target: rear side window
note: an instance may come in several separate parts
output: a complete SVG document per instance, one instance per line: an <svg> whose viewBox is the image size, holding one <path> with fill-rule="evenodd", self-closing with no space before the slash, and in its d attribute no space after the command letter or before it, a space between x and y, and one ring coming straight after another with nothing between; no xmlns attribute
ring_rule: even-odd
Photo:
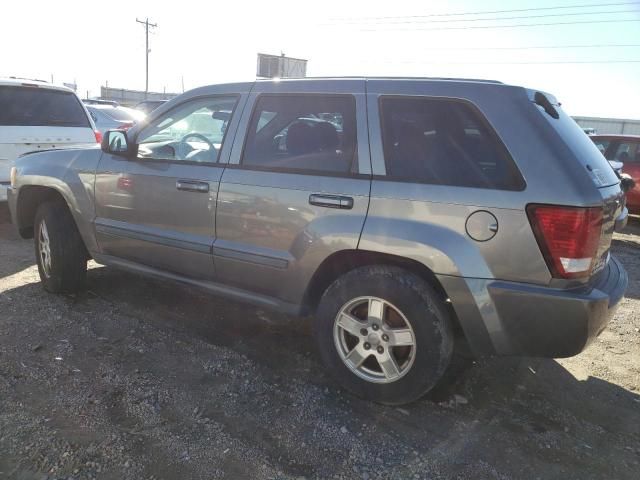
<svg viewBox="0 0 640 480"><path fill-rule="evenodd" d="M525 186L524 181L504 146L478 110L469 103L457 100L416 97L381 97L380 102L384 152L387 177L392 179L419 183L505 190L522 190Z"/></svg>
<svg viewBox="0 0 640 480"><path fill-rule="evenodd" d="M353 171L356 145L355 99L351 96L311 95L264 95L258 99L251 121L241 164L250 168L308 173L348 174Z"/></svg>
<svg viewBox="0 0 640 480"><path fill-rule="evenodd" d="M640 149L636 154L636 149L638 148L638 144L630 142L622 142L618 144L616 148L611 150L610 156L609 160L616 160L625 163L634 162L640 162Z"/></svg>
<svg viewBox="0 0 640 480"><path fill-rule="evenodd" d="M51 126L74 127L91 127L84 109L74 93L35 87L0 86L0 126Z"/></svg>

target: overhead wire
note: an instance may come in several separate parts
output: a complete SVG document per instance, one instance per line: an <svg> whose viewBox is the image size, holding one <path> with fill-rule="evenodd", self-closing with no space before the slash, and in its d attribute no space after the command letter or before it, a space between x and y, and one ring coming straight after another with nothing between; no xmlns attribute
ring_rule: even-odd
<svg viewBox="0 0 640 480"><path fill-rule="evenodd" d="M461 16L478 15L508 13L516 13L538 11L560 10L565 9L592 8L618 6L626 6L633 5L640 6L640 2L636 1L628 2L605 3L593 4L579 4L543 7L535 7L519 9L497 10L492 10L465 12L443 13L437 13L421 15L391 16L351 17L336 17L332 20L338 21L343 20L349 20L364 21L386 19L419 18L445 17L450 16Z"/></svg>

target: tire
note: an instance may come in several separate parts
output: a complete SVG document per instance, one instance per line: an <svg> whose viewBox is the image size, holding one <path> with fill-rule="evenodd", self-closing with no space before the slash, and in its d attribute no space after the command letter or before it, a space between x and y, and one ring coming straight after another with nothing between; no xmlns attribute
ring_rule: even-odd
<svg viewBox="0 0 640 480"><path fill-rule="evenodd" d="M34 225L35 252L40 278L45 290L54 293L75 293L82 289L86 281L87 261L87 252L74 220L66 204L59 201L42 203L37 210ZM48 250L47 245L45 238L48 238ZM45 260L49 255L49 261Z"/></svg>
<svg viewBox="0 0 640 480"><path fill-rule="evenodd" d="M355 269L338 278L322 295L314 320L314 334L323 361L338 382L345 388L360 397L384 404L395 405L409 403L421 397L433 388L443 376L452 358L454 339L451 320L444 303L427 283L412 273L397 267L374 265ZM385 311L382 323L368 315L370 310L377 319L376 311ZM393 343L403 345L390 347ZM358 366L363 357L368 357Z"/></svg>

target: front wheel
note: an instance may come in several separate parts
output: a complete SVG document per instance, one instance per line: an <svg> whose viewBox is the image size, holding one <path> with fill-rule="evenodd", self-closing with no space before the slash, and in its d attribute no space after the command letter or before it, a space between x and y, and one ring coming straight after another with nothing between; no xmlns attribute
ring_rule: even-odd
<svg viewBox="0 0 640 480"><path fill-rule="evenodd" d="M314 324L315 335L323 360L341 385L359 396L386 404L403 404L417 399L432 389L443 376L451 359L453 348L453 335L449 315L443 302L429 285L419 277L403 269L385 266L368 266L356 269L337 279L325 292L320 302Z"/></svg>
<svg viewBox="0 0 640 480"><path fill-rule="evenodd" d="M36 214L34 230L35 234L35 252L40 277L45 290L54 293L74 293L83 287L86 278L87 262L87 253L73 218L66 205L61 202L46 202L39 206Z"/></svg>

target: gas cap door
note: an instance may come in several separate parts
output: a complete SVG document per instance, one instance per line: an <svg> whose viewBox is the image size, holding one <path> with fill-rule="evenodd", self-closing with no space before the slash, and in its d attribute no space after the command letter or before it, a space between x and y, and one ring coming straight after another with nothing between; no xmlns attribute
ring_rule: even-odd
<svg viewBox="0 0 640 480"><path fill-rule="evenodd" d="M498 222L496 218L492 213L482 210L473 212L467 219L465 227L468 235L473 239L480 242L484 242L493 238L498 231Z"/></svg>

